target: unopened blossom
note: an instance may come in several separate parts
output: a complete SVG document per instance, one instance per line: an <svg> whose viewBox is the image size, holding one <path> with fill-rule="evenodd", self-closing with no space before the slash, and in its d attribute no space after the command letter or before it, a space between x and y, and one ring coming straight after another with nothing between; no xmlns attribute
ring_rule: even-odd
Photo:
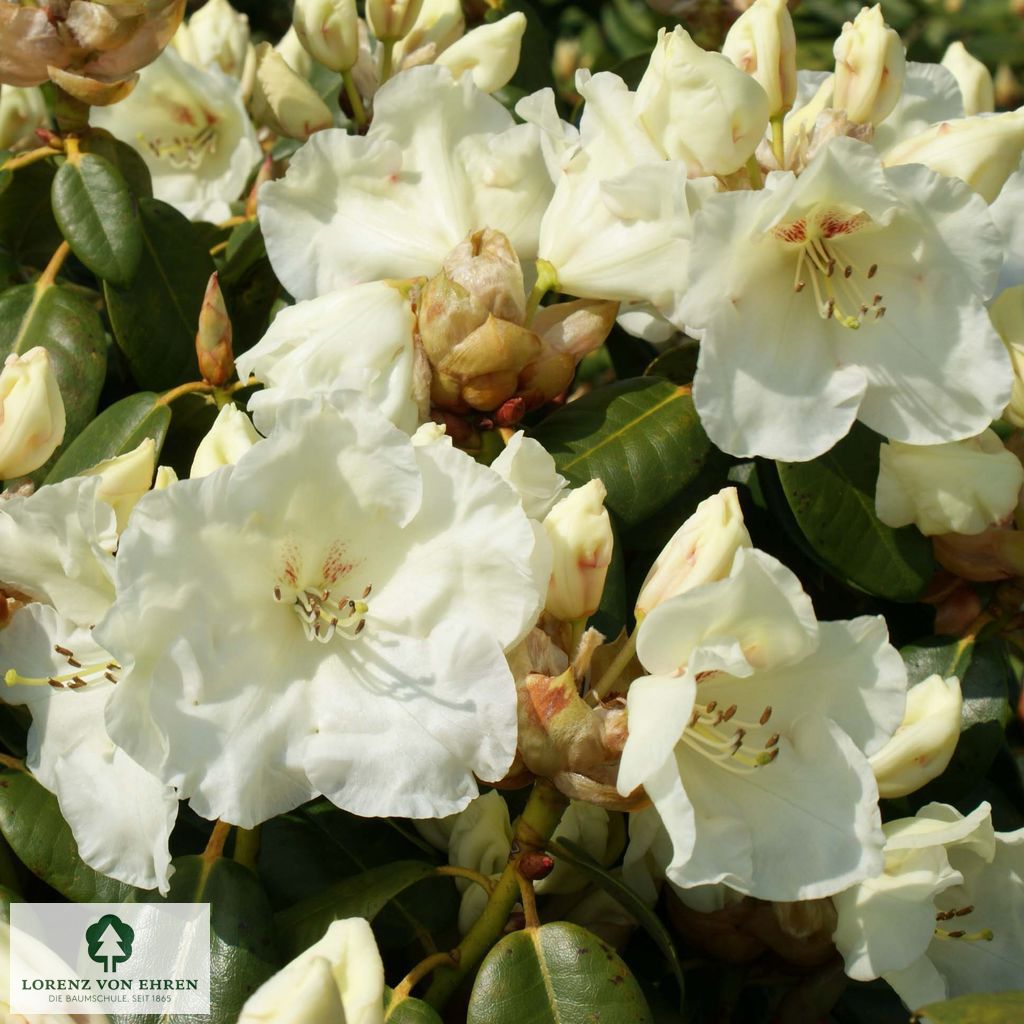
<svg viewBox="0 0 1024 1024"><path fill-rule="evenodd" d="M884 619L864 617L846 622L817 623L810 601L791 572L762 551L740 549L728 579L704 585L660 604L638 626L637 654L649 674L630 684L627 700L629 732L618 773L618 791L626 795L642 785L670 836L674 852L665 874L682 888L723 882L737 891L768 900L811 899L829 895L880 871L882 841L876 786L867 757L882 747L902 721L907 673L897 652L889 645Z"/></svg>
<svg viewBox="0 0 1024 1024"><path fill-rule="evenodd" d="M198 479L208 475L225 465L234 465L246 451L261 439L249 418L241 409L229 402L219 412L212 426L197 447L189 475L190 479Z"/></svg>
<svg viewBox="0 0 1024 1024"><path fill-rule="evenodd" d="M675 533L657 557L642 585L635 606L635 616L638 622L659 604L703 584L726 578L730 573L738 549L751 547L751 541L745 525L735 488L726 488L700 503L695 511Z"/></svg>
<svg viewBox="0 0 1024 1024"><path fill-rule="evenodd" d="M477 87L488 94L500 89L510 81L518 67L523 36L527 26L526 16L521 12L515 12L490 24L481 25L454 42L435 58L435 63L447 67L456 79L468 73Z"/></svg>
<svg viewBox="0 0 1024 1024"><path fill-rule="evenodd" d="M85 101L101 104L117 101L131 90L135 72L153 61L173 36L182 19L186 0L147 0L113 3L102 0L77 0L35 7L12 0L1 0L0 5L0 33L5 41L0 58L0 83L18 86L43 85L49 78Z"/></svg>
<svg viewBox="0 0 1024 1024"><path fill-rule="evenodd" d="M935 125L919 135L909 138L887 151L884 160L886 168L905 164L923 164L938 173L964 181L989 203L995 200L1009 177L1018 168L1024 148L1024 108L1015 111L964 118Z"/></svg>
<svg viewBox="0 0 1024 1024"><path fill-rule="evenodd" d="M171 204L188 217L219 222L230 215L230 203L240 195L261 152L236 82L218 69L203 70L188 63L170 48L145 69L132 96L113 107L92 111L91 124L107 130L137 150L151 172L155 197Z"/></svg>
<svg viewBox="0 0 1024 1024"><path fill-rule="evenodd" d="M772 175L764 190L725 193L705 198L695 220L689 279L680 308L681 319L702 342L693 396L703 424L716 446L730 453L803 461L829 450L858 419L893 440L922 445L964 439L983 431L1007 403L1012 378L1008 356L989 320L984 303L993 290L1002 257L1002 242L983 200L962 184L917 164L884 169L872 147L845 137L833 140L800 175Z"/></svg>
<svg viewBox="0 0 1024 1024"><path fill-rule="evenodd" d="M899 97L905 73L905 50L898 34L885 24L880 3L871 8L863 7L854 21L845 23L834 47L835 64L835 88L833 103L836 109L843 110L851 122L876 124L884 120L894 108Z"/></svg>
<svg viewBox="0 0 1024 1024"><path fill-rule="evenodd" d="M768 96L770 116L777 117L793 107L797 91L796 36L786 0L755 0L731 27L722 46L722 53L757 81Z"/></svg>
<svg viewBox="0 0 1024 1024"><path fill-rule="evenodd" d="M28 474L44 465L63 440L66 423L64 402L46 349L39 345L20 356L14 353L8 355L0 372L0 479L9 480Z"/></svg>
<svg viewBox="0 0 1024 1024"><path fill-rule="evenodd" d="M240 82L244 96L251 92L253 75L255 71L255 53L251 40L248 16L236 10L228 0L207 0L179 29L172 42L175 49L188 62L201 68L217 67L225 74Z"/></svg>
<svg viewBox="0 0 1024 1024"><path fill-rule="evenodd" d="M269 43L263 42L256 49L255 83L250 105L254 120L261 126L285 137L305 141L313 134L331 127L333 123L333 116L326 104L308 82L291 68L283 58Z"/></svg>
<svg viewBox="0 0 1024 1024"><path fill-rule="evenodd" d="M323 937L262 984L244 1003L237 1024L384 1024L384 967L370 924L363 917L332 921Z"/></svg>
<svg viewBox="0 0 1024 1024"><path fill-rule="evenodd" d="M403 39L413 27L425 0L368 0L366 7L366 18L374 35L379 41L394 42Z"/></svg>
<svg viewBox="0 0 1024 1024"><path fill-rule="evenodd" d="M498 102L477 89L467 75L455 83L448 69L430 66L410 69L390 80L375 96L373 122L366 136L352 136L338 129L318 133L295 155L284 178L261 188L259 215L270 258L278 277L293 296L303 300L360 282L436 274L448 253L472 232L489 226L507 236L521 260L536 256L539 223L553 188L540 148L539 130L531 125L519 125Z"/></svg>
<svg viewBox="0 0 1024 1024"><path fill-rule="evenodd" d="M0 150L10 149L21 142L33 139L36 129L48 123L49 117L44 97L41 91L36 87L22 88L4 84L0 89Z"/></svg>
<svg viewBox="0 0 1024 1024"><path fill-rule="evenodd" d="M564 497L568 488L566 480L557 471L553 458L540 443L518 431L508 441L504 449L491 464L491 468L506 480L521 497L524 510L531 520L542 522L555 505Z"/></svg>
<svg viewBox="0 0 1024 1024"><path fill-rule="evenodd" d="M956 79L964 100L964 111L967 116L994 111L995 107L994 82L991 74L986 66L969 52L961 41L955 41L949 45L942 58L941 64L952 72Z"/></svg>
<svg viewBox="0 0 1024 1024"><path fill-rule="evenodd" d="M447 444L416 445L356 395L347 395L343 411L321 398L278 408L273 434L244 453L235 465L145 496L121 538L115 570L119 598L95 632L125 670L106 715L111 736L145 767L179 790L199 814L249 827L323 793L343 808L362 815L441 816L462 809L477 792L476 779L501 779L509 768L516 744L516 696L503 650L524 636L538 616L545 579L534 578L537 537L515 494L497 475Z"/></svg>
<svg viewBox="0 0 1024 1024"><path fill-rule="evenodd" d="M99 476L100 484L96 494L97 499L111 506L115 513L118 531L122 531L125 527L132 510L140 499L151 487L156 467L156 447L152 438L145 438L135 449L118 456L104 460L82 473L82 476Z"/></svg>
<svg viewBox="0 0 1024 1024"><path fill-rule="evenodd" d="M544 520L543 525L552 546L554 560L545 606L548 612L556 618L569 622L585 620L599 608L613 548L613 538L609 515L603 504L607 492L601 481L596 479L572 491L558 502Z"/></svg>
<svg viewBox="0 0 1024 1024"><path fill-rule="evenodd" d="M340 72L348 71L355 65L359 55L359 23L355 0L297 0L293 10L293 26L303 47L321 64L333 71Z"/></svg>
<svg viewBox="0 0 1024 1024"><path fill-rule="evenodd" d="M254 394L249 403L258 425L269 431L279 405L293 399L329 393L344 388L360 391L397 426L411 435L421 420L429 387L428 370L418 370L419 362L413 340L416 322L408 301L397 288L383 282L371 282L294 304L277 315L261 341L236 359L240 380L254 374L266 387Z"/></svg>
<svg viewBox="0 0 1024 1024"><path fill-rule="evenodd" d="M413 66L431 62L448 47L466 34L466 26L461 0L424 0L412 28L395 46L394 53L396 66Z"/></svg>
<svg viewBox="0 0 1024 1024"><path fill-rule="evenodd" d="M915 817L888 822L885 826L884 872L832 898L839 915L834 941L844 959L846 973L858 981L882 977L909 1007L918 1007L967 994L1006 991L1017 987L1024 967L1024 829L1002 833L994 831L987 802L965 817L948 805L933 803L921 808Z"/></svg>
<svg viewBox="0 0 1024 1024"><path fill-rule="evenodd" d="M955 677L944 679L938 675L933 675L911 687L907 693L907 705L904 719L888 743L871 757L870 761L882 798L895 798L914 792L943 772L950 762L959 738L961 727L962 696L959 680Z"/></svg>
<svg viewBox="0 0 1024 1024"><path fill-rule="evenodd" d="M1017 505L1020 491L1024 483L1024 468L1018 458L1007 450L993 431L987 430L976 437L963 441L931 446L910 445L893 442L882 444L875 502L877 515L887 525L899 527L914 523L925 535L958 534L979 534L990 526L1008 518Z"/></svg>

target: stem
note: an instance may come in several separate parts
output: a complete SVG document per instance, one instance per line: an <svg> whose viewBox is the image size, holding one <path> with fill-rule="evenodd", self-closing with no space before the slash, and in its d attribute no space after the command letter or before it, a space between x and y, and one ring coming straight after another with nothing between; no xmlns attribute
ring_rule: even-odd
<svg viewBox="0 0 1024 1024"><path fill-rule="evenodd" d="M55 86L55 116L59 133L65 135L72 133L83 134L89 130L89 123L90 105L72 96L59 87Z"/></svg>
<svg viewBox="0 0 1024 1024"><path fill-rule="evenodd" d="M260 843L260 826L257 825L254 829L248 829L238 828L235 835L233 858L235 862L255 872Z"/></svg>
<svg viewBox="0 0 1024 1024"><path fill-rule="evenodd" d="M784 113L780 113L771 118L772 140L772 147L779 169L784 169L785 163L784 122Z"/></svg>
<svg viewBox="0 0 1024 1024"><path fill-rule="evenodd" d="M226 240L219 243L210 248L209 252L211 256L216 256L227 249L230 243L230 240Z"/></svg>
<svg viewBox="0 0 1024 1024"><path fill-rule="evenodd" d="M342 71L342 76L345 93L352 108L354 120L358 129L362 130L367 124L367 115L366 110L353 78L351 70Z"/></svg>
<svg viewBox="0 0 1024 1024"><path fill-rule="evenodd" d="M753 154L748 161L746 167L752 188L756 190L763 189L764 185L763 178L760 167L755 156Z"/></svg>
<svg viewBox="0 0 1024 1024"><path fill-rule="evenodd" d="M239 216L234 216L217 225L218 230L230 229L248 222L251 218L246 215L237 215Z"/></svg>
<svg viewBox="0 0 1024 1024"><path fill-rule="evenodd" d="M381 40L382 56L380 68L380 85L383 85L391 77L393 69L393 51L396 40Z"/></svg>
<svg viewBox="0 0 1024 1024"><path fill-rule="evenodd" d="M588 698L592 695L596 698L603 698L616 682L623 671L635 655L637 639L639 628L637 628L625 643L623 647L598 681L589 689Z"/></svg>
<svg viewBox="0 0 1024 1024"><path fill-rule="evenodd" d="M439 952L428 957L415 966L395 987L385 1017L385 1021L393 1013L398 1004L409 996L413 988L428 974L437 968L444 967L454 968L458 966L458 959L455 952Z"/></svg>
<svg viewBox="0 0 1024 1024"><path fill-rule="evenodd" d="M12 172L29 165L52 156L60 155L61 150L46 146L10 158L0 167L0 171L4 170Z"/></svg>
<svg viewBox="0 0 1024 1024"><path fill-rule="evenodd" d="M526 806L515 824L512 854L481 915L453 953L458 962L456 967L439 970L425 996L425 1000L436 1009L441 1009L501 936L520 891L519 862L526 853L542 851L554 832L569 801L549 780L539 779L534 786Z"/></svg>
<svg viewBox="0 0 1024 1024"><path fill-rule="evenodd" d="M211 863L223 856L223 852L226 841L232 827L229 823L217 820L202 856L205 861Z"/></svg>
<svg viewBox="0 0 1024 1024"><path fill-rule="evenodd" d="M557 269L549 262L542 259L536 260L537 278L527 302L525 322L527 326L531 324L542 299L547 293L558 285Z"/></svg>
<svg viewBox="0 0 1024 1024"><path fill-rule="evenodd" d="M481 873L467 868L450 865L435 868L435 873L440 876L451 877L458 877L467 879L484 888L488 895L492 894L495 888L495 883L492 879Z"/></svg>
<svg viewBox="0 0 1024 1024"><path fill-rule="evenodd" d="M36 283L36 290L40 291L53 285L59 272L70 252L70 246L65 240L57 249Z"/></svg>
<svg viewBox="0 0 1024 1024"><path fill-rule="evenodd" d="M24 762L19 759L12 757L8 755L0 754L0 765L7 768L29 774Z"/></svg>
<svg viewBox="0 0 1024 1024"><path fill-rule="evenodd" d="M524 911L525 927L535 929L540 927L540 921L537 908L535 889L532 882L517 872L517 878Z"/></svg>
<svg viewBox="0 0 1024 1024"><path fill-rule="evenodd" d="M197 381L184 384L170 390L161 395L156 404L161 405L168 405L178 398L191 393L209 393L216 390L215 386L204 381Z"/></svg>

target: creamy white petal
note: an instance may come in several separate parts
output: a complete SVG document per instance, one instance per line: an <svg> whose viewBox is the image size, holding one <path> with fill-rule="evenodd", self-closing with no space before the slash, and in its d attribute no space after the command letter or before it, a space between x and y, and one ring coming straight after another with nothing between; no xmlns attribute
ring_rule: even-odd
<svg viewBox="0 0 1024 1024"><path fill-rule="evenodd" d="M873 144L882 154L905 139L917 134L936 122L964 117L963 97L954 75L940 64L907 62L902 91L894 109L881 124L876 126Z"/></svg>

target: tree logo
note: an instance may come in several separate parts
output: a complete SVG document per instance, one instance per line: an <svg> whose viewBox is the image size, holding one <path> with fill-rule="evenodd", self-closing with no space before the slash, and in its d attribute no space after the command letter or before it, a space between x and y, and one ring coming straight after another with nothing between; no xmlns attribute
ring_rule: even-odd
<svg viewBox="0 0 1024 1024"><path fill-rule="evenodd" d="M88 955L93 961L103 965L104 973L116 973L118 963L126 962L131 957L135 934L133 929L115 915L109 914L102 917L87 929L85 935L88 946Z"/></svg>

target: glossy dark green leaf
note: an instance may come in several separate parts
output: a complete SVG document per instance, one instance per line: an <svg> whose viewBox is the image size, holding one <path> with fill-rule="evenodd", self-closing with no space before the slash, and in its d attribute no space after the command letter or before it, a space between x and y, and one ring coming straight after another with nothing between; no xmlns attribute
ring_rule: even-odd
<svg viewBox="0 0 1024 1024"><path fill-rule="evenodd" d="M644 372L645 376L662 377L678 385L691 385L695 377L699 352L699 347L697 343L688 339L684 343L661 353L648 365Z"/></svg>
<svg viewBox="0 0 1024 1024"><path fill-rule="evenodd" d="M433 865L419 861L398 861L379 866L357 875L341 880L306 900L277 914L276 919L282 943L288 956L294 956L320 939L334 920L357 916L372 920L393 899L411 886L431 876L434 871Z"/></svg>
<svg viewBox="0 0 1024 1024"><path fill-rule="evenodd" d="M935 636L921 639L900 649L900 653L906 666L909 686L922 681L933 675L937 674L945 678L956 676L962 680L973 656L975 647L973 639L943 636Z"/></svg>
<svg viewBox="0 0 1024 1024"><path fill-rule="evenodd" d="M101 279L123 286L129 285L134 277L142 252L142 231L137 209L129 187L120 171L102 156L94 153L83 153L77 161L67 160L59 168L53 182L51 196L55 218L73 252L84 265Z"/></svg>
<svg viewBox="0 0 1024 1024"><path fill-rule="evenodd" d="M430 1005L416 998L407 997L393 1004L393 991L389 987L385 991L385 1024L442 1024L440 1016Z"/></svg>
<svg viewBox="0 0 1024 1024"><path fill-rule="evenodd" d="M54 217L50 200L51 186L56 170L51 160L43 160L15 171L7 186L0 191L0 242L21 261L33 267L44 267L62 241L62 235Z"/></svg>
<svg viewBox="0 0 1024 1024"><path fill-rule="evenodd" d="M142 199L139 203L144 249L131 286L123 288L104 282L108 310L116 341L125 356L133 376L141 388L160 391L199 378L194 345L199 313L208 281L214 270L213 261L192 223L170 206L157 200Z"/></svg>
<svg viewBox="0 0 1024 1024"><path fill-rule="evenodd" d="M253 992L282 966L273 917L266 896L252 872L229 859L219 858L209 864L201 855L175 859L167 902L205 902L210 904L211 924L210 976L211 988L211 1011L209 1015L175 1015L172 1019L178 1024L210 1024L214 1021L232 1022L237 1020L241 1007ZM152 1016L126 1016L117 1018L118 1024L141 1024L153 1020ZM156 894L146 893L140 899L145 902L162 902Z"/></svg>
<svg viewBox="0 0 1024 1024"><path fill-rule="evenodd" d="M641 522L679 494L701 471L712 448L700 424L688 390L656 377L628 379L600 388L553 413L532 434L551 453L560 472L575 486L600 477L608 491L606 505L626 527Z"/></svg>
<svg viewBox="0 0 1024 1024"><path fill-rule="evenodd" d="M106 409L88 425L63 454L46 477L46 483L56 483L81 473L100 462L133 450L147 437L154 438L159 453L171 419L171 412L168 406L159 404L157 394L141 392L123 399Z"/></svg>
<svg viewBox="0 0 1024 1024"><path fill-rule="evenodd" d="M233 326L233 347L236 355L248 350L263 336L268 325L273 305L281 293L281 285L271 267L258 221L252 220L238 226L232 231L219 276L219 281Z"/></svg>
<svg viewBox="0 0 1024 1024"><path fill-rule="evenodd" d="M82 861L70 829L61 814L57 799L27 773L0 768L0 830L19 860L34 874L66 898L75 902L120 902L136 897L141 891L95 872Z"/></svg>
<svg viewBox="0 0 1024 1024"><path fill-rule="evenodd" d="M917 1011L913 1016L913 1022L924 1024L1009 1024L1024 1020L1024 990L999 993L966 995L946 1002L930 1004Z"/></svg>
<svg viewBox="0 0 1024 1024"><path fill-rule="evenodd" d="M874 497L878 471L880 437L857 423L852 431L827 454L805 463L777 463L780 484L803 538L816 560L841 579L866 592L895 601L916 602L935 570L930 542L911 526L895 530L882 523L875 514Z"/></svg>
<svg viewBox="0 0 1024 1024"><path fill-rule="evenodd" d="M620 877L612 873L587 853L581 846L564 839L550 844L548 849L559 859L566 861L585 874L624 907L631 915L637 919L664 956L679 987L681 1002L685 987L683 973L676 949L668 930L653 910L642 901L630 887L626 885Z"/></svg>
<svg viewBox="0 0 1024 1024"><path fill-rule="evenodd" d="M466 1024L549 1024L553 1021L578 1022L599 1021L603 1024L649 1024L652 1018L643 993L628 967L608 944L577 925L560 922L511 933L494 946L482 963L471 993Z"/></svg>
<svg viewBox="0 0 1024 1024"><path fill-rule="evenodd" d="M88 136L81 141L82 152L94 153L104 158L119 170L136 199L153 197L151 174L146 163L135 149L102 130L93 129Z"/></svg>
<svg viewBox="0 0 1024 1024"><path fill-rule="evenodd" d="M101 321L95 309L77 293L59 286L22 285L0 294L0 362L12 353L22 354L39 345L47 349L60 390L66 414L65 442L60 451L64 451L93 419L106 374L107 362L106 344Z"/></svg>

